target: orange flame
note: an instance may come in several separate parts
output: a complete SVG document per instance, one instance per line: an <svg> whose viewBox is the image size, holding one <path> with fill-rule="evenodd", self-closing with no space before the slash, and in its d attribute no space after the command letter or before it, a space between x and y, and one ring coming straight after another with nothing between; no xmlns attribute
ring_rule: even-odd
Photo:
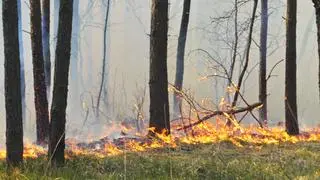
<svg viewBox="0 0 320 180"><path fill-rule="evenodd" d="M175 148L180 144L195 144L218 143L224 141L228 141L239 147L243 147L243 144L249 144L257 149L261 149L261 145L268 144L293 143L303 142L320 141L320 129L310 129L298 136L289 136L281 127L267 128L263 128L251 126L245 128L234 122L235 127L226 127L219 124L219 121L215 124L208 122L204 122L183 133L184 132L173 131L170 135L166 135L165 131L159 134L156 134L156 138L152 139L152 140L140 137L128 139L123 141L123 145L119 145L115 143L106 143L102 145L104 147L99 147L92 149L86 149L77 147L76 142L69 141L66 156L68 158L79 155L88 155L100 158L122 154L126 151L138 152L142 152L158 148L162 148L166 147ZM24 158L36 158L40 156L46 155L47 151L45 148L35 145L27 144L24 149ZM0 150L0 159L5 159L6 155L5 150Z"/></svg>

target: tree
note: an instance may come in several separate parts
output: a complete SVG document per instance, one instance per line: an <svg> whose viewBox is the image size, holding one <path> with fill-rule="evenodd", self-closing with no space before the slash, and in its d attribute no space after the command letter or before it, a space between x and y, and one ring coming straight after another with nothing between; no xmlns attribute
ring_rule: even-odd
<svg viewBox="0 0 320 180"><path fill-rule="evenodd" d="M96 114L97 118L99 118L100 106L101 97L103 89L105 86L106 73L107 59L107 34L109 14L110 6L110 0L107 0L105 20L104 24L103 45L103 51L102 68L102 74L98 97L97 101L96 110ZM106 98L108 97L103 97ZM105 95L107 95L106 93Z"/></svg>
<svg viewBox="0 0 320 180"><path fill-rule="evenodd" d="M30 15L31 29L31 44L32 48L33 66L34 88L34 98L36 113L36 118L37 144L45 144L47 143L49 127L48 103L47 99L46 82L45 83L44 57L42 44L41 9L41 4L40 0L30 0L30 7L31 11Z"/></svg>
<svg viewBox="0 0 320 180"><path fill-rule="evenodd" d="M320 98L320 0L312 0L312 1L314 5L316 17L317 33L318 50L319 65L318 68L318 81L319 95Z"/></svg>
<svg viewBox="0 0 320 180"><path fill-rule="evenodd" d="M297 12L297 0L287 0L287 7L286 40L286 59L285 82L285 119L286 129L287 133L291 135L295 135L299 134L299 130L297 113L296 86L296 34Z"/></svg>
<svg viewBox="0 0 320 180"><path fill-rule="evenodd" d="M6 159L9 166L16 166L22 162L23 158L23 134L22 113L21 98L20 69L19 46L18 23L18 16L17 1L7 0L2 0L2 16L3 26L4 48L5 61L4 65L5 71L5 98L6 120L6 150L7 152Z"/></svg>
<svg viewBox="0 0 320 180"><path fill-rule="evenodd" d="M258 0L254 0L252 15L250 20L249 31L245 52L245 60L243 68L240 70L240 74L238 79L238 83L236 87L237 89L234 95L234 98L232 103L232 107L234 107L237 105L237 101L239 96L242 97L240 93L241 87L244 83L243 82L245 74L247 71L249 63L250 57L251 44L252 42L253 31L256 15ZM234 54L231 67L231 73L233 70L233 68L236 57L236 55ZM236 15L235 26L237 26L237 18L238 8L236 8ZM233 124L232 123L229 119L227 122L227 126L231 126ZM229 84L232 84L232 80L229 76L228 78ZM236 37L235 41L235 49L237 46L238 41ZM255 115L250 111L249 111L252 116L256 119ZM242 98L247 105L249 105L246 101ZM262 125L260 124L262 123L258 122L260 126ZM237 35L238 37L237 32L235 36L237 37ZM235 2L237 6L237 0Z"/></svg>
<svg viewBox="0 0 320 180"><path fill-rule="evenodd" d="M250 22L249 33L246 47L245 54L245 60L244 65L240 73L237 86L237 90L235 93L234 98L232 103L232 107L235 107L237 103L237 102L240 92L241 87L243 83L243 79L246 72L248 68L250 58L250 54L252 39L254 23L255 21L257 8L258 0L254 0L253 10Z"/></svg>
<svg viewBox="0 0 320 180"><path fill-rule="evenodd" d="M263 103L263 105L261 109L260 110L260 122L262 123L267 120L267 88L266 71L267 51L267 43L268 23L268 0L261 0L261 19L260 40L260 69L259 74L260 72L259 79L259 101Z"/></svg>
<svg viewBox="0 0 320 180"><path fill-rule="evenodd" d="M65 134L66 117L66 113L68 90L68 77L70 61L71 43L72 26L73 6L73 0L60 0L60 5L57 44L55 52L55 67L54 78L52 103L50 115L51 115L50 129L49 140L49 159L52 165L55 166L64 164Z"/></svg>
<svg viewBox="0 0 320 180"><path fill-rule="evenodd" d="M149 88L150 92L150 118L149 127L153 127L156 133L161 133L164 129L168 135L170 132L169 108L168 99L168 86L167 63L167 44L168 22L168 0L152 0L151 19L150 46ZM149 132L150 135L154 135L153 132Z"/></svg>
<svg viewBox="0 0 320 180"><path fill-rule="evenodd" d="M176 91L174 91L174 96L173 94L174 100L174 114L178 114L181 108L181 98L179 97L179 93L182 89L183 84L184 66L184 60L185 50L187 35L189 20L190 8L191 0L184 0L183 7L182 17L180 26L180 30L179 34L177 52L176 66L175 85Z"/></svg>
<svg viewBox="0 0 320 180"><path fill-rule="evenodd" d="M20 78L21 88L21 92L22 110L22 116L24 127L26 124L26 108L25 91L25 82L24 57L23 39L22 31L23 33L22 26L22 13L21 4L21 0L17 0L18 14L18 24L19 42L20 62L20 72L21 80Z"/></svg>
<svg viewBox="0 0 320 180"><path fill-rule="evenodd" d="M42 0L42 38L43 54L44 64L45 76L45 80L47 92L48 99L50 98L51 78L51 62L50 55L51 57L50 48L50 0Z"/></svg>

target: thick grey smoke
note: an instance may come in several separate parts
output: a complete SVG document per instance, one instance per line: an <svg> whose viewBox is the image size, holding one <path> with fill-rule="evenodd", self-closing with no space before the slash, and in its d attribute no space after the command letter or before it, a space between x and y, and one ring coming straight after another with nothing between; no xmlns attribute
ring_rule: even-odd
<svg viewBox="0 0 320 180"><path fill-rule="evenodd" d="M87 137L88 135L97 135L97 131L103 134L111 134L98 127L107 127L111 121L121 121L135 116L134 111L135 95L142 94L141 89L148 87L149 47L150 0L113 0L110 9L110 23L108 27L109 32L107 53L108 65L108 73L107 86L108 92L107 103L101 106L102 123L97 124L94 117L92 105L95 105L101 76L102 47L105 6L100 0L91 1L81 0L79 5L80 19L79 36L72 37L78 39L79 51L72 50L72 56L77 58L78 63L71 69L76 71L78 81L70 83L69 91L67 136ZM218 27L214 27L211 22L213 17L221 16L226 11L232 7L232 0L223 1L219 0L198 0L191 3L190 23L187 41L187 51L184 87L192 90L199 101L203 98L209 97L215 101L220 99L224 94L225 83L221 80L216 81L212 79L200 81L200 77L215 72L208 70L204 60L204 56L198 53L187 53L195 49L201 48L207 50L222 61L229 61L227 47L221 38L232 41L232 26ZM316 32L313 7L311 1L299 1L297 42L298 46L298 101L300 126L312 126L320 123L319 115L320 109L317 88L317 58ZM26 128L25 132L26 138L32 140L35 136L35 118L33 98L33 88L31 51L29 31L29 9L27 4L22 3L22 17L25 66L27 111ZM268 58L268 70L285 55L285 3L279 0L272 0L270 6L269 53L273 52ZM284 62L273 71L276 76L270 79L268 86L269 98L269 117L272 124L284 120ZM174 82L176 49L182 8L182 0L171 0L168 57L169 82ZM254 103L258 101L258 68L254 68L245 85L245 96L249 102ZM0 134L0 148L4 146L5 126L3 76L0 76ZM52 0L51 49L52 60L54 60L54 32L53 9L54 5ZM258 47L253 45L250 68L254 67L259 58ZM251 5L249 3L241 12L241 18L250 16ZM3 64L3 38L1 34L0 39L0 64ZM258 20L255 27L256 31L254 38L255 42L259 40L258 35L260 22ZM148 116L148 91L143 113ZM0 73L3 73L3 66L0 66ZM249 117L248 122L252 122ZM2 24L0 29L2 33Z"/></svg>

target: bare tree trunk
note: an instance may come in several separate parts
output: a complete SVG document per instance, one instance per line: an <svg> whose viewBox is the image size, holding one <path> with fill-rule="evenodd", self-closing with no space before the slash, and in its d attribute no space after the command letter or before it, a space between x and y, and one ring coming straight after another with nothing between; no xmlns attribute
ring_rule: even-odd
<svg viewBox="0 0 320 180"><path fill-rule="evenodd" d="M72 26L73 6L73 0L60 0L60 8L59 19L58 34L57 45L55 55L55 68L54 79L53 96L51 110L50 135L49 144L49 151L48 153L51 164L55 166L64 164L65 135L66 115L67 102L68 90L68 77L70 61L71 43Z"/></svg>
<svg viewBox="0 0 320 180"><path fill-rule="evenodd" d="M2 15L3 27L4 47L5 63L4 61L5 75L5 98L6 120L6 150L7 152L6 159L9 166L16 166L22 162L23 158L23 130L22 115L21 96L20 69L19 46L18 23L18 16L17 1L9 0L2 0Z"/></svg>
<svg viewBox="0 0 320 180"><path fill-rule="evenodd" d="M250 57L250 53L252 38L254 24L255 20L256 12L257 8L258 0L254 0L254 3L252 15L250 24L249 35L246 49L245 64L240 74L237 86L237 91L236 91L232 105L232 107L236 106L237 102L241 87L243 79L243 78L248 67Z"/></svg>
<svg viewBox="0 0 320 180"><path fill-rule="evenodd" d="M21 90L22 116L23 124L25 128L26 126L26 109L25 90L25 79L24 60L24 51L23 44L23 40L22 17L22 13L21 4L21 0L17 0L18 14L18 24L19 42L20 60L20 72L21 80L20 78L21 86Z"/></svg>
<svg viewBox="0 0 320 180"><path fill-rule="evenodd" d="M51 57L50 48L50 0L42 0L42 41L43 51L44 65L45 75L45 79L47 94L48 99L50 99L51 79L51 62L50 55Z"/></svg>
<svg viewBox="0 0 320 180"><path fill-rule="evenodd" d="M235 16L234 23L234 38L235 38L232 57L232 60L230 68L230 73L229 77L230 81L228 83L229 88L231 85L232 87L232 80L234 72L234 67L236 62L237 56L238 45L239 41L238 24L238 0L235 0L234 5L235 13L234 11ZM229 97L231 96L227 95L228 99L230 99Z"/></svg>
<svg viewBox="0 0 320 180"><path fill-rule="evenodd" d="M177 52L176 67L175 84L174 84L177 91L181 91L182 89L183 84L184 66L184 59L186 42L188 29L189 20L190 8L191 0L184 0L182 16L180 28L180 32L179 34ZM181 106L182 100L178 92L174 91L173 99L174 107L174 114L177 115L180 113Z"/></svg>
<svg viewBox="0 0 320 180"><path fill-rule="evenodd" d="M287 14L286 37L286 60L285 83L285 119L286 129L287 133L291 135L295 135L299 134L299 129L297 113L296 86L296 34L297 12L297 0L287 0Z"/></svg>
<svg viewBox="0 0 320 180"><path fill-rule="evenodd" d="M44 62L42 42L42 38L41 33L42 35L41 22L41 7L40 0L30 0L30 5L31 13L30 11L31 33L31 39L33 63L34 90L34 98L36 113L36 124L37 144L45 144L47 143L49 123L47 94L45 79Z"/></svg>
<svg viewBox="0 0 320 180"><path fill-rule="evenodd" d="M150 69L149 77L150 99L150 118L149 127L153 127L156 133L160 133L165 130L168 135L170 132L169 108L168 99L168 86L167 63L167 51L168 17L168 0L152 0L151 19L150 46ZM150 131L149 133L151 136L155 134Z"/></svg>
<svg viewBox="0 0 320 180"><path fill-rule="evenodd" d="M107 48L107 38L108 22L109 16L110 4L110 0L108 0L107 3L107 7L104 26L103 44L103 51L102 68L101 81L99 91L96 108L96 117L99 119L100 104L101 98L102 93L103 89L105 86L106 73L107 60L106 56L108 55L106 54ZM104 95L108 96L107 95L106 92ZM106 98L108 97L103 97Z"/></svg>
<svg viewBox="0 0 320 180"><path fill-rule="evenodd" d="M259 84L259 100L262 104L263 102L263 106L260 110L260 119L261 123L267 122L267 87L266 72L267 66L266 68L267 62L266 64L267 58L267 44L268 24L268 0L261 0L261 20L260 41L260 74L259 79L260 77Z"/></svg>
<svg viewBox="0 0 320 180"><path fill-rule="evenodd" d="M316 17L317 33L318 50L319 65L318 66L318 81L319 95L320 98L320 0L312 0L312 1L314 4L315 11Z"/></svg>

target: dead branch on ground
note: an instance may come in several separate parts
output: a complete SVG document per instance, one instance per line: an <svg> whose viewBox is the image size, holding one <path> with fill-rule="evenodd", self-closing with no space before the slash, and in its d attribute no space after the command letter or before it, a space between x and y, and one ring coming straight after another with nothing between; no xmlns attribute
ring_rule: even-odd
<svg viewBox="0 0 320 180"><path fill-rule="evenodd" d="M191 128L199 124L204 122L204 121L208 120L213 117L218 115L222 115L226 114L233 115L244 112L250 112L255 109L262 105L262 103L255 103L251 105L249 105L249 106L236 109L232 109L227 111L221 111L219 110L215 111L212 113L201 118L198 121L183 127L178 128L177 130L183 130Z"/></svg>

